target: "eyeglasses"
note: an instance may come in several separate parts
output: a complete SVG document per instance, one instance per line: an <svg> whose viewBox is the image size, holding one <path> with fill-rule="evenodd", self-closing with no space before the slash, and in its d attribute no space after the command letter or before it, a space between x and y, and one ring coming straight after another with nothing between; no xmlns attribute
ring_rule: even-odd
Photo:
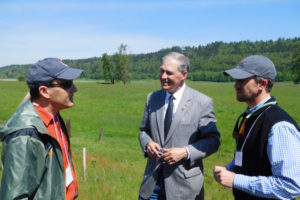
<svg viewBox="0 0 300 200"><path fill-rule="evenodd" d="M61 81L57 83L50 83L46 86L51 87L60 87L66 90L70 89L73 85L73 81L72 80L69 80L65 81Z"/></svg>

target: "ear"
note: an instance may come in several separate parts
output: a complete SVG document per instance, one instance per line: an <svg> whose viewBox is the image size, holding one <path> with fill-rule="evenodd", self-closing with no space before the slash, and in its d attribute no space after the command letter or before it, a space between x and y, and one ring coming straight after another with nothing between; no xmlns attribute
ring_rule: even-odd
<svg viewBox="0 0 300 200"><path fill-rule="evenodd" d="M267 86L268 82L268 80L263 78L261 82L262 87L263 86Z"/></svg>
<svg viewBox="0 0 300 200"><path fill-rule="evenodd" d="M263 78L260 82L259 85L260 89L264 91L266 91L267 86L268 82L268 80Z"/></svg>
<svg viewBox="0 0 300 200"><path fill-rule="evenodd" d="M39 88L39 92L41 96L47 99L51 98L50 97L49 92L48 88L49 89L48 87L44 86L40 86Z"/></svg>
<svg viewBox="0 0 300 200"><path fill-rule="evenodd" d="M182 73L183 77L183 81L184 80L187 78L188 72L186 71Z"/></svg>

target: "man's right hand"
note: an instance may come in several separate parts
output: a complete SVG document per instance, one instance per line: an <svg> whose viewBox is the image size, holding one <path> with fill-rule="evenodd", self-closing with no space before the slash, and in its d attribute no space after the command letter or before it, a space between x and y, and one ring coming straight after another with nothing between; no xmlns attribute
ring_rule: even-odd
<svg viewBox="0 0 300 200"><path fill-rule="evenodd" d="M213 173L216 181L222 185L228 188L232 188L233 186L233 184L235 173L232 172L228 170L224 167L219 166L215 166L214 169Z"/></svg>
<svg viewBox="0 0 300 200"><path fill-rule="evenodd" d="M161 154L158 152L162 150L162 149L158 143L151 141L146 145L146 153L147 153L149 157L156 158L161 158Z"/></svg>

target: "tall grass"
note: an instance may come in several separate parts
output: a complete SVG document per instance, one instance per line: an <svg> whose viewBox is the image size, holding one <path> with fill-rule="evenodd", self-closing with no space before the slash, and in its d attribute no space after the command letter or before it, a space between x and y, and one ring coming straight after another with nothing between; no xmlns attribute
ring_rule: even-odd
<svg viewBox="0 0 300 200"><path fill-rule="evenodd" d="M160 89L159 81L138 81L127 85L119 84L112 85L104 84L100 84L94 81L83 82L83 80L75 83L78 88L78 92L74 94L75 108L64 110L61 113L65 120L68 116L71 120L71 138L72 150L75 157L76 168L80 186L80 200L92 200L96 199L115 200L127 200L137 199L140 183L141 183L146 162L141 151L138 140L139 125L142 118L146 97L149 92ZM239 114L244 111L246 104L235 101L235 94L232 83L188 82L189 86L206 94L214 99L215 111L218 120L217 125L221 135L221 146L218 152L209 157L204 159L205 191L205 199L233 199L232 192L220 186L214 181L212 172L214 165L224 165L230 162L232 158L235 145L231 135L235 121ZM4 123L14 112L27 91L27 88L24 82L0 81L0 104L1 108L0 115L0 124ZM300 124L300 117L298 114L300 110L300 95L299 91L300 87L296 86L291 83L276 83L272 93L277 99L280 105ZM82 148L87 147L87 182L83 178ZM99 141L99 132L102 127L104 130L103 139Z"/></svg>

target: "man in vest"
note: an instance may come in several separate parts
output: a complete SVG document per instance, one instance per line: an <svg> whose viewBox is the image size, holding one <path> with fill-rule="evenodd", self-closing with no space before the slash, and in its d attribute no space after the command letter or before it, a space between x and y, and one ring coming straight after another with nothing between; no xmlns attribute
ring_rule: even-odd
<svg viewBox="0 0 300 200"><path fill-rule="evenodd" d="M248 106L245 113L240 116L236 123L233 134L236 139L236 149L234 158L232 162L224 167L216 166L214 169L215 180L222 185L229 188L233 188L233 192L235 199L247 200L248 199L293 199L300 195L300 137L299 128L297 124L283 109L278 106L275 98L270 95L271 90L276 76L276 70L274 65L271 60L264 56L260 55L255 55L244 58L235 68L226 71L223 73L236 79L235 86L237 101L246 102Z"/></svg>

